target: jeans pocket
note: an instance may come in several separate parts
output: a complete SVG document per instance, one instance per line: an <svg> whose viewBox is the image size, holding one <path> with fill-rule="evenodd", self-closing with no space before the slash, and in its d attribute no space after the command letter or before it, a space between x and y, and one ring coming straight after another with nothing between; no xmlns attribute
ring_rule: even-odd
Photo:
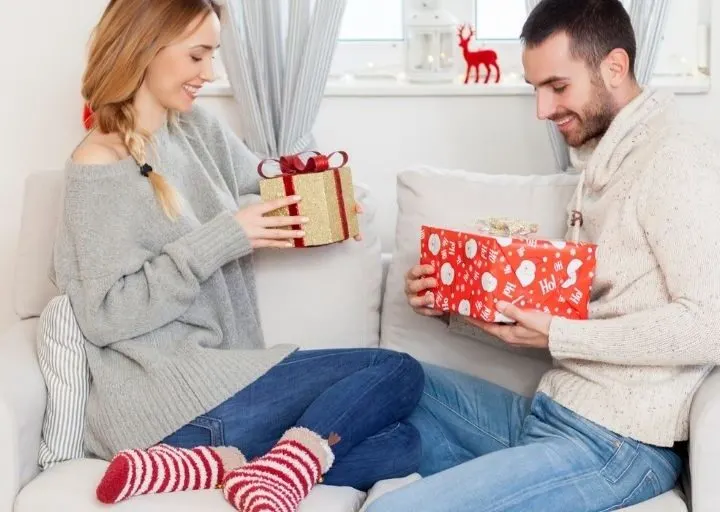
<svg viewBox="0 0 720 512"><path fill-rule="evenodd" d="M222 419L203 415L196 418L163 440L163 442L172 446L180 448L192 448L200 446L210 446L215 447L224 445L224 431Z"/></svg>
<svg viewBox="0 0 720 512"><path fill-rule="evenodd" d="M622 507L628 507L643 502L661 494L663 491L659 481L652 468L645 473L642 479L622 502Z"/></svg>
<svg viewBox="0 0 720 512"><path fill-rule="evenodd" d="M606 439L603 443L606 447L609 457L601 471L601 475L611 484L618 484L637 463L639 455L639 448L638 444L629 440L624 440L619 438L614 440Z"/></svg>

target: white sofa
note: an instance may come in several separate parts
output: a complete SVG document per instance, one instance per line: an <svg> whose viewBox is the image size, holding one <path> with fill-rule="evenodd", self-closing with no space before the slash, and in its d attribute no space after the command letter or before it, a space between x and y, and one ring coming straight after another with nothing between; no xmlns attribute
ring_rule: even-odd
<svg viewBox="0 0 720 512"><path fill-rule="evenodd" d="M418 358L468 371L529 395L548 362L547 355L509 351L497 342L477 340L449 332L439 321L414 316L402 302L401 274L411 260L417 224L431 218L438 222L451 222L451 210L468 201L478 201L500 215L503 209L534 215L528 208L552 204L552 209L542 208L545 223L562 224L562 205L572 184L566 178L550 182L541 177L513 178L469 178L463 174L420 170L401 173L398 182L400 196L397 246L393 264L382 252L375 232L372 199L361 194L367 211L362 222L366 240L316 249L257 254L256 265L261 315L269 345L291 340L305 347L380 346L412 352ZM99 511L106 509L95 500L94 491L107 463L90 459L63 462L42 473L36 465L47 391L37 363L35 347L37 319L45 304L57 292L47 278L53 234L60 203L61 172L34 173L27 179L13 300L20 320L0 337L0 512ZM720 498L711 470L720 454L720 376L713 374L698 393L692 408L690 458L693 510L699 512L717 511ZM117 511L231 511L218 490L138 497L114 506ZM300 508L304 512L357 512L372 497L419 477L412 475L407 479L380 483L367 495L353 489L318 486ZM685 494L677 490L628 510L638 512L679 512L688 510ZM413 200L423 203L422 213L412 212ZM525 190L527 198L515 197L514 189ZM309 311L321 319L310 318ZM382 321L382 340L378 332ZM450 193L458 195L449 202Z"/></svg>

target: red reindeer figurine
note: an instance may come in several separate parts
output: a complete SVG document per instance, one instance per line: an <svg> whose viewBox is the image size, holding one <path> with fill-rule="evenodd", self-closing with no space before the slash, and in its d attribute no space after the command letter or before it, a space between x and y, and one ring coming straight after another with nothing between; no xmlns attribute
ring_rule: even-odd
<svg viewBox="0 0 720 512"><path fill-rule="evenodd" d="M497 55L495 51L491 50L470 50L468 47L470 41L475 34L475 30L469 26L470 34L466 39L464 36L466 25L461 25L458 29L459 45L463 50L463 56L466 62L467 68L464 83L467 84L469 80L471 69L475 69L475 83L479 82L480 75L479 66L483 64L487 72L484 83L488 83L491 73L491 66L495 68L496 72L496 76L495 83L499 82L501 74L497 61Z"/></svg>

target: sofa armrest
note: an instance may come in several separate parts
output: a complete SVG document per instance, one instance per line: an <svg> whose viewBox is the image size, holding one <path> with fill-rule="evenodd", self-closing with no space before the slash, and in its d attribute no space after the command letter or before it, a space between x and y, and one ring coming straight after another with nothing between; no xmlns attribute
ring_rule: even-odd
<svg viewBox="0 0 720 512"><path fill-rule="evenodd" d="M36 341L37 319L30 319L17 322L0 336L0 455L0 511L4 512L13 510L13 504L20 489L39 473L38 458L42 427L46 403L46 389L44 380L39 367L36 354Z"/></svg>
<svg viewBox="0 0 720 512"><path fill-rule="evenodd" d="M691 491L691 502L693 512L706 512L715 511L720 501L720 488L717 484L716 474L720 463L720 368L715 368L702 384L695 396L691 407L690 418L689 451Z"/></svg>

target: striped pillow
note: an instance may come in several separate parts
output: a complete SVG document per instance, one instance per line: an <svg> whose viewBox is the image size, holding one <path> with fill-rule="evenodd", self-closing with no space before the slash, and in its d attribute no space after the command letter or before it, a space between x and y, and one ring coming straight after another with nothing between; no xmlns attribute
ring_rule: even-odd
<svg viewBox="0 0 720 512"><path fill-rule="evenodd" d="M37 351L40 368L47 386L47 404L43 422L39 458L41 468L46 469L59 462L84 457L83 441L86 403L89 389L90 377L85 351L85 339L78 325L68 297L64 294L53 298L44 309L40 317L37 335Z"/></svg>

